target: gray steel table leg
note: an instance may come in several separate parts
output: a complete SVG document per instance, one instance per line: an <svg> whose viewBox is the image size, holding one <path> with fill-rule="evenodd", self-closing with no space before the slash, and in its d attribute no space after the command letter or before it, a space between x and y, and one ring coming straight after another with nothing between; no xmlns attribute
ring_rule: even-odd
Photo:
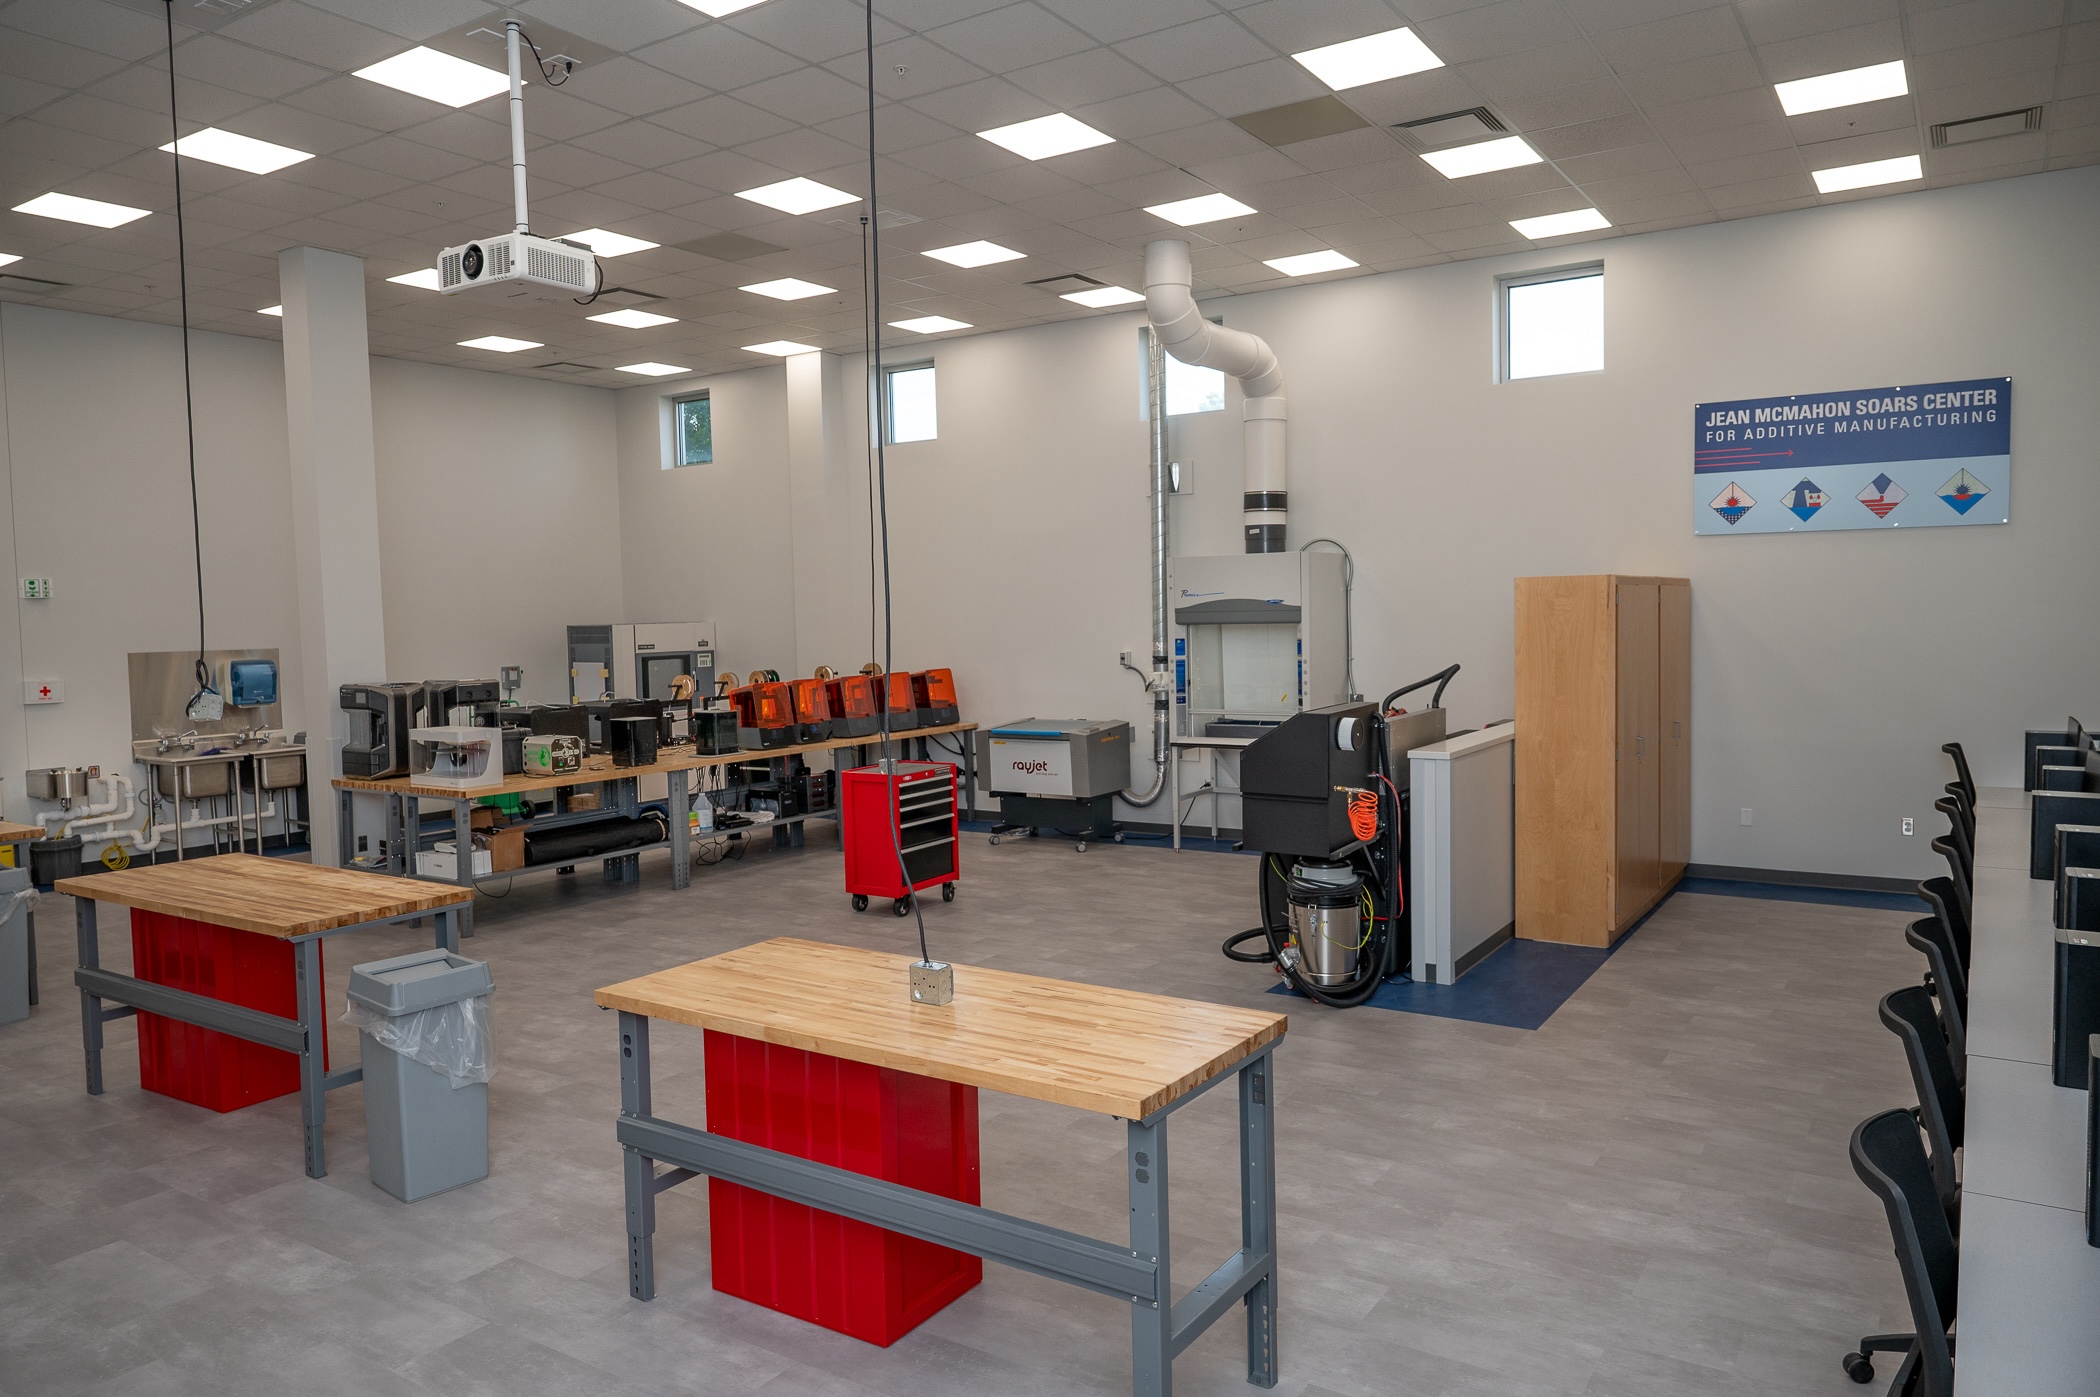
<svg viewBox="0 0 2100 1397"><path fill-rule="evenodd" d="M971 740L975 734L968 732L956 734L964 753L963 758L967 806L974 819L977 813L977 775L975 765L975 743Z"/></svg>
<svg viewBox="0 0 2100 1397"><path fill-rule="evenodd" d="M689 886L691 879L691 838L690 815L692 807L688 771L676 770L667 774L670 812L670 848L672 860L672 885L674 889L683 889Z"/></svg>
<svg viewBox="0 0 2100 1397"><path fill-rule="evenodd" d="M298 1021L305 1038L300 1061L300 1094L307 1177L325 1178L326 1024L320 938L308 937L294 942Z"/></svg>
<svg viewBox="0 0 2100 1397"><path fill-rule="evenodd" d="M351 789L343 788L337 790L338 867L349 867L355 858L354 812L354 801Z"/></svg>
<svg viewBox="0 0 2100 1397"><path fill-rule="evenodd" d="M90 1095L100 1095L103 1091L102 1065L103 1023L100 998L83 988L81 992L82 1026L87 1089ZM91 970L100 968L97 928L97 904L91 898L77 898L75 902L79 966Z"/></svg>
<svg viewBox="0 0 2100 1397"><path fill-rule="evenodd" d="M471 935L471 925L466 923L471 916L470 904L441 909L434 914L436 948L457 953L461 935Z"/></svg>
<svg viewBox="0 0 2100 1397"><path fill-rule="evenodd" d="M655 1197L654 1160L630 1146L624 1149L624 1181L630 1265L630 1295L637 1300L648 1301L654 1298L653 1233L655 1226ZM618 1014L621 1056L622 1115L633 1119L649 1115L651 1107L648 1018L623 1011Z"/></svg>
<svg viewBox="0 0 2100 1397"><path fill-rule="evenodd" d="M1133 1397L1172 1397L1172 1328L1167 1133L1165 1118L1148 1125L1134 1120L1128 1123L1127 1161L1129 1174L1130 1248L1135 1257L1156 1261L1159 1270L1155 1300L1133 1303L1132 1329Z"/></svg>
<svg viewBox="0 0 2100 1397"><path fill-rule="evenodd" d="M27 949L28 1003L33 1006L40 1003L37 934L34 911L25 912L26 923Z"/></svg>
<svg viewBox="0 0 2100 1397"><path fill-rule="evenodd" d="M1279 1374L1275 1251L1277 1238L1273 1082L1274 1053L1263 1053L1239 1072L1242 1240L1243 1251L1250 1256L1269 1255L1272 1259L1268 1274L1249 1291L1246 1298L1248 1382L1259 1387L1275 1387Z"/></svg>
<svg viewBox="0 0 2100 1397"><path fill-rule="evenodd" d="M471 892L474 888L471 830L471 814L474 801L470 798L454 801L455 857L456 883Z"/></svg>

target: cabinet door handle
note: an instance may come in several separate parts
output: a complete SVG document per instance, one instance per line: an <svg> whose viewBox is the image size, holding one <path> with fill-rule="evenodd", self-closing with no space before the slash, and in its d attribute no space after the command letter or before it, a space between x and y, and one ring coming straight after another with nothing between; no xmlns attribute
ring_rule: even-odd
<svg viewBox="0 0 2100 1397"><path fill-rule="evenodd" d="M1682 729L1683 725L1682 720L1673 720L1673 738L1681 739L1683 735Z"/></svg>
<svg viewBox="0 0 2100 1397"><path fill-rule="evenodd" d="M1644 759L1644 735L1636 734L1636 744L1637 760Z"/></svg>

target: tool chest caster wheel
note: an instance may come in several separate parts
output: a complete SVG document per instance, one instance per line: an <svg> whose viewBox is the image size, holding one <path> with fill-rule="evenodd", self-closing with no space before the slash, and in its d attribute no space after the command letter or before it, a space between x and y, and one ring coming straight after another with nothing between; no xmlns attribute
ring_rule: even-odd
<svg viewBox="0 0 2100 1397"><path fill-rule="evenodd" d="M869 900L866 895L854 894L851 900L853 908L856 912L865 911L869 904Z"/></svg>
<svg viewBox="0 0 2100 1397"><path fill-rule="evenodd" d="M909 900L900 898L892 901L892 915L901 918L909 914Z"/></svg>
<svg viewBox="0 0 2100 1397"><path fill-rule="evenodd" d="M955 899L956 893L956 884L952 882L942 884L942 902L952 903Z"/></svg>

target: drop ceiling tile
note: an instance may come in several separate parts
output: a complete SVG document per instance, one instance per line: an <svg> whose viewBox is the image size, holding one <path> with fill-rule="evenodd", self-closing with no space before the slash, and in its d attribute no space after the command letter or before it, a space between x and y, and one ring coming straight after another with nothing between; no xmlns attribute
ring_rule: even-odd
<svg viewBox="0 0 2100 1397"><path fill-rule="evenodd" d="M1372 123L1387 125L1437 116L1485 104L1485 97L1455 67L1446 67L1349 90L1340 96L1344 103Z"/></svg>
<svg viewBox="0 0 2100 1397"><path fill-rule="evenodd" d="M1919 55L1975 45L2039 31L2054 34L2063 21L2063 0L1973 0L1969 3L1913 12L1907 22L1910 50Z"/></svg>
<svg viewBox="0 0 2100 1397"><path fill-rule="evenodd" d="M812 63L826 63L847 54L862 52L865 41L865 12L858 0L771 0L767 3L740 13L725 22L731 28ZM886 5L876 12L874 36L878 51L906 32L889 19Z"/></svg>
<svg viewBox="0 0 2100 1397"><path fill-rule="evenodd" d="M1067 57L1015 71L1008 76L1015 83L1065 111L1161 88L1153 77L1109 48L1095 48Z"/></svg>
<svg viewBox="0 0 2100 1397"><path fill-rule="evenodd" d="M221 196L208 196L192 200L186 198L186 208L191 217L226 228L249 233L258 232L290 222L293 216L281 210Z"/></svg>
<svg viewBox="0 0 2100 1397"><path fill-rule="evenodd" d="M660 67L622 55L578 70L564 86L575 88L575 96L629 116L640 116L681 106L710 95L707 87ZM657 52L662 46L642 51L644 55ZM529 130L530 114L528 103L527 121Z"/></svg>
<svg viewBox="0 0 2100 1397"><path fill-rule="evenodd" d="M360 199L373 199L412 186L412 180L397 173L372 169L334 157L322 157L278 172L266 178L322 189Z"/></svg>
<svg viewBox="0 0 2100 1397"><path fill-rule="evenodd" d="M1094 190L1084 188L1037 199L1019 201L1017 205L1022 211L1044 218L1055 218L1061 221L1076 221L1081 219L1108 216L1126 211L1128 206L1120 200Z"/></svg>
<svg viewBox="0 0 2100 1397"><path fill-rule="evenodd" d="M2047 152L2047 133L2038 131L1938 150L1925 151L1925 168L1928 179L1937 182L1950 175L1973 172L1997 166L2026 165L2038 169Z"/></svg>
<svg viewBox="0 0 2100 1397"><path fill-rule="evenodd" d="M1776 84L1906 58L1900 22L1890 19L1797 39L1783 40L1758 46L1758 57L1767 77Z"/></svg>
<svg viewBox="0 0 2100 1397"><path fill-rule="evenodd" d="M2051 101L2056 86L2053 73L2047 69L1920 91L1915 98L1921 124L1927 125L2014 110Z"/></svg>
<svg viewBox="0 0 2100 1397"><path fill-rule="evenodd" d="M260 99L276 99L336 76L332 70L207 33L178 48L176 61L178 74ZM164 78L160 78L165 105Z"/></svg>
<svg viewBox="0 0 2100 1397"><path fill-rule="evenodd" d="M82 92L67 95L41 108L32 121L21 125L22 131L54 126L106 140L127 151L149 149L170 140L169 122L165 110L157 113ZM0 139L12 143L18 126L11 124L0 131Z"/></svg>
<svg viewBox="0 0 2100 1397"><path fill-rule="evenodd" d="M107 166L135 153L140 148L132 142L115 140L70 127L51 124L46 118L63 109L62 103L34 118L18 119L7 124L4 137L11 153L47 161L83 171Z"/></svg>
<svg viewBox="0 0 2100 1397"><path fill-rule="evenodd" d="M635 51L632 57L679 78L716 91L726 91L805 67L804 61L725 25L711 24Z"/></svg>
<svg viewBox="0 0 2100 1397"><path fill-rule="evenodd" d="M128 62L161 53L167 38L163 22L159 18L98 0L19 0L6 8L5 23L9 27ZM178 45L182 36L178 29Z"/></svg>
<svg viewBox="0 0 2100 1397"><path fill-rule="evenodd" d="M1599 52L1618 72L1625 73L1690 61L1719 54L1744 51L1749 45L1731 6L1695 10L1597 33L1593 39Z"/></svg>
<svg viewBox="0 0 2100 1397"><path fill-rule="evenodd" d="M420 42L478 18L497 14L496 9L480 0L305 0L306 4L383 29L413 42Z"/></svg>
<svg viewBox="0 0 2100 1397"><path fill-rule="evenodd" d="M655 168L699 157L714 148L710 144L648 121L630 120L593 132L588 132L572 139L569 143L578 149L640 168Z"/></svg>
<svg viewBox="0 0 2100 1397"><path fill-rule="evenodd" d="M1758 115L1781 114L1777 98L1747 48L1689 61L1624 73L1620 79L1630 97L1650 111L1673 104L1712 99L1728 93L1753 92L1759 96Z"/></svg>
<svg viewBox="0 0 2100 1397"><path fill-rule="evenodd" d="M2053 71L2058 62L2059 39L2056 31L2044 31L1921 55L1912 60L1913 89L1921 93L1945 87L2021 73Z"/></svg>
<svg viewBox="0 0 2100 1397"><path fill-rule="evenodd" d="M1406 235L1406 230L1392 220L1375 214L1367 206L1348 201L1355 209L1346 219L1330 220L1319 210L1308 210L1300 225L1305 232L1291 236L1296 244L1272 255L1287 255L1292 253L1318 250L1322 245L1346 252L1351 245L1381 244ZM1324 207L1339 210L1339 203Z"/></svg>
<svg viewBox="0 0 2100 1397"><path fill-rule="evenodd" d="M1170 165L1135 144L1118 143L1073 153L1058 159L1056 167L1060 174L1093 187L1105 187L1121 181L1146 177L1166 170Z"/></svg>
<svg viewBox="0 0 2100 1397"><path fill-rule="evenodd" d="M1670 104L1656 103L1643 104L1649 123L1662 138L1674 146L1681 138L1748 124L1782 120L1776 96L1771 87L1760 85Z"/></svg>
<svg viewBox="0 0 2100 1397"><path fill-rule="evenodd" d="M640 167L572 145L557 143L538 148L528 155L528 178L534 182L548 180L573 189L600 186L641 172Z"/></svg>
<svg viewBox="0 0 2100 1397"><path fill-rule="evenodd" d="M1761 0L1755 4L1739 7L1740 18L1754 43L1764 44L1846 29L1859 25L1901 19L1899 0Z"/></svg>
<svg viewBox="0 0 2100 1397"><path fill-rule="evenodd" d="M1711 211L1703 194L1693 191L1619 199L1600 199L1597 206L1618 225L1624 226L1662 219L1702 215Z"/></svg>
<svg viewBox="0 0 2100 1397"><path fill-rule="evenodd" d="M1556 160L1564 175L1579 185L1590 179L1607 179L1659 169L1679 167L1680 161L1670 149L1659 142L1650 142Z"/></svg>
<svg viewBox="0 0 2100 1397"><path fill-rule="evenodd" d="M398 36L298 3L279 3L254 10L220 27L217 32L221 38L291 57L336 72L349 72L402 52L411 46Z"/></svg>
<svg viewBox="0 0 2100 1397"><path fill-rule="evenodd" d="M928 31L925 37L991 71L1007 71L1077 53L1093 46L1093 40L1031 0L1016 3Z"/></svg>
<svg viewBox="0 0 2100 1397"><path fill-rule="evenodd" d="M1416 156L1408 155L1398 159L1333 169L1323 172L1322 178L1339 191L1358 196L1373 190L1420 190L1445 195L1439 202L1467 202L1470 198L1456 182L1445 179Z"/></svg>
<svg viewBox="0 0 2100 1397"><path fill-rule="evenodd" d="M427 122L449 112L443 105L352 76L341 76L288 95L280 105L283 109L300 111L370 131L398 131ZM503 104L490 99L485 103L491 110L500 111Z"/></svg>
<svg viewBox="0 0 2100 1397"><path fill-rule="evenodd" d="M529 138L543 137L558 140L567 140L614 125L628 119L622 114L583 100L568 93L565 85L560 89L538 88L526 102L526 125Z"/></svg>
<svg viewBox="0 0 2100 1397"><path fill-rule="evenodd" d="M2100 125L2084 125L2078 127L2065 129L2052 133L2049 149L2050 168L2063 168L2075 164L2088 164L2100 158Z"/></svg>
<svg viewBox="0 0 2100 1397"><path fill-rule="evenodd" d="M1530 242L1519 235L1505 222L1493 222L1426 234L1424 240L1443 252L1484 254L1487 249L1514 251L1531 246Z"/></svg>
<svg viewBox="0 0 2100 1397"><path fill-rule="evenodd" d="M2085 62L2100 60L2100 18L2076 23L2067 23L2063 32L2063 56L2065 62ZM2096 5L2096 11L2100 11L2100 5Z"/></svg>
<svg viewBox="0 0 2100 1397"><path fill-rule="evenodd" d="M1657 136L1646 119L1638 114L1629 114L1526 133L1526 138L1534 148L1549 159L1555 160L1653 142Z"/></svg>
<svg viewBox="0 0 2100 1397"><path fill-rule="evenodd" d="M377 138L339 152L336 158L368 169L418 182L425 182L455 173L480 162L478 158L458 154L400 136L390 135Z"/></svg>
<svg viewBox="0 0 2100 1397"><path fill-rule="evenodd" d="M1037 164L1023 167L1014 167L962 178L958 182L975 191L1002 202L1018 204L1024 200L1077 191L1081 185Z"/></svg>
<svg viewBox="0 0 2100 1397"><path fill-rule="evenodd" d="M1703 161L1684 167L1692 182L1702 188L1716 188L1789 176L1805 178L1807 168L1800 151L1791 147L1766 151L1750 152L1722 159Z"/></svg>
<svg viewBox="0 0 2100 1397"><path fill-rule="evenodd" d="M986 77L984 70L922 37L911 34L879 47L876 53L875 83L878 99L885 103L894 103ZM823 66L864 93L868 79L865 55L858 51L826 62Z"/></svg>
<svg viewBox="0 0 2100 1397"><path fill-rule="evenodd" d="M1566 7L1572 19L1585 31L1596 34L1674 15L1716 8L1726 8L1729 0L1567 0Z"/></svg>
<svg viewBox="0 0 2100 1397"><path fill-rule="evenodd" d="M433 230L441 226L437 219L422 216L407 210L372 200L348 204L330 212L331 221L373 233L405 238L422 236L428 242L433 259L442 244L435 240Z"/></svg>
<svg viewBox="0 0 2100 1397"><path fill-rule="evenodd" d="M1000 78L991 77L913 99L907 105L925 114L962 130L976 132L1049 114L1048 106L1043 100Z"/></svg>
<svg viewBox="0 0 2100 1397"><path fill-rule="evenodd" d="M31 112L66 95L66 90L17 76L12 76L5 82L0 84L0 117L10 117Z"/></svg>
<svg viewBox="0 0 2100 1397"><path fill-rule="evenodd" d="M1114 244L1135 243L1141 246L1143 241L1171 234L1171 225L1165 225L1156 217L1137 210L1129 211L1100 218L1075 221L1069 226L1076 232L1103 243ZM1094 261L1074 264L1074 270L1085 270L1102 264Z"/></svg>
<svg viewBox="0 0 2100 1397"><path fill-rule="evenodd" d="M865 110L866 96L865 89L824 68L809 66L740 89L737 94L740 99L789 120L806 123L826 121Z"/></svg>
<svg viewBox="0 0 2100 1397"><path fill-rule="evenodd" d="M1171 87L1160 86L1109 101L1087 105L1071 112L1075 117L1121 141L1129 141L1210 121L1214 114Z"/></svg>
<svg viewBox="0 0 2100 1397"><path fill-rule="evenodd" d="M1426 21L1414 26L1433 51L1448 64L1464 64L1545 45L1570 41L1582 37L1559 0L1504 0Z"/></svg>
<svg viewBox="0 0 2100 1397"><path fill-rule="evenodd" d="M876 116L876 148L880 154L892 156L933 144L959 139L964 134L899 102L879 106ZM866 138L866 115L858 111L812 127L832 138L852 144L864 143Z"/></svg>
<svg viewBox="0 0 2100 1397"><path fill-rule="evenodd" d="M735 146L793 129L794 123L724 94L651 115L649 121L718 147Z"/></svg>
<svg viewBox="0 0 2100 1397"><path fill-rule="evenodd" d="M1788 119L1789 127L1797 144L1805 145L1873 131L1916 128L1917 124L1917 102L1911 97L1906 96L1850 106Z"/></svg>
<svg viewBox="0 0 2100 1397"><path fill-rule="evenodd" d="M5 74L10 81L20 78L53 83L67 89L83 87L126 66L124 60L0 25L0 74ZM165 93L165 74L160 79Z"/></svg>
<svg viewBox="0 0 2100 1397"><path fill-rule="evenodd" d="M1464 64L1461 71L1488 99L1501 102L1575 85L1611 80L1613 74L1587 39L1578 39Z"/></svg>
<svg viewBox="0 0 2100 1397"><path fill-rule="evenodd" d="M1945 187L2014 177L2042 172L2047 166L2045 161L2037 160L1984 167L1977 169L1930 176L1927 182L1929 187Z"/></svg>
<svg viewBox="0 0 2100 1397"><path fill-rule="evenodd" d="M2045 124L2051 125L2059 131L2072 127L2100 122L2100 97L2083 96L2061 100L2055 103L2045 118Z"/></svg>
<svg viewBox="0 0 2100 1397"><path fill-rule="evenodd" d="M975 215L996 206L984 196L946 179L914 189L911 193L911 211L928 221L939 220L950 221L954 226L952 232L929 242L923 234L916 241L927 246L946 245L973 240L977 230L971 221ZM912 225L911 231L918 232L921 225ZM906 230L898 230L898 237Z"/></svg>
<svg viewBox="0 0 2100 1397"><path fill-rule="evenodd" d="M1172 165L1188 167L1217 160L1269 151L1268 147L1229 121L1213 119L1200 124L1133 141L1138 148Z"/></svg>
<svg viewBox="0 0 2100 1397"><path fill-rule="evenodd" d="M1601 205L1661 195L1696 192L1694 182L1682 168L1662 168L1653 170L1586 182L1579 192Z"/></svg>
<svg viewBox="0 0 2100 1397"><path fill-rule="evenodd" d="M1665 142L1686 164L1727 158L1752 152L1795 148L1792 131L1784 120L1772 121L1768 120L1700 132L1665 136Z"/></svg>
<svg viewBox="0 0 2100 1397"><path fill-rule="evenodd" d="M1062 18L1103 43L1115 43L1146 33L1199 19L1217 13L1210 0L1147 0L1141 4L1133 4L1126 0L1057 0L1057 11Z"/></svg>
<svg viewBox="0 0 2100 1397"><path fill-rule="evenodd" d="M520 7L525 16L537 17L580 37L620 52L634 51L703 26L728 32L727 27L708 23L702 13L677 3L610 3L606 0L529 0Z"/></svg>
<svg viewBox="0 0 2100 1397"><path fill-rule="evenodd" d="M1276 58L1261 63L1192 79L1178 84L1183 91L1222 116L1231 117L1321 95L1325 89L1305 68L1290 59Z"/></svg>
<svg viewBox="0 0 2100 1397"><path fill-rule="evenodd" d="M1263 62L1276 56L1276 50L1253 35L1232 18L1215 14L1194 22L1144 35L1115 45L1120 54L1161 78L1178 83L1187 79Z"/></svg>
<svg viewBox="0 0 2100 1397"><path fill-rule="evenodd" d="M1517 130L1527 135L1559 127L1574 126L1634 114L1636 109L1617 79L1605 79L1571 86L1549 89L1506 98L1498 102L1499 114Z"/></svg>
<svg viewBox="0 0 2100 1397"><path fill-rule="evenodd" d="M1416 217L1436 211L1471 206L1475 202L1467 192L1452 187L1452 182L1439 179L1436 185L1400 185L1359 191L1354 196L1381 215L1397 219L1414 231Z"/></svg>
<svg viewBox="0 0 2100 1397"><path fill-rule="evenodd" d="M681 180L720 194L730 194L776 182L800 173L758 161L736 151L715 152L668 167L665 172ZM751 201L739 200L740 204L762 215L777 216L777 211L769 210Z"/></svg>

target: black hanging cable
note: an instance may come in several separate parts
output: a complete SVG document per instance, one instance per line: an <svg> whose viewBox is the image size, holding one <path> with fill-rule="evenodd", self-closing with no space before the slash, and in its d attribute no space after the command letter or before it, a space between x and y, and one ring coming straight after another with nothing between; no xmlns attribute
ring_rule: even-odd
<svg viewBox="0 0 2100 1397"><path fill-rule="evenodd" d="M190 339L186 273L186 236L180 174L181 162L172 8L173 0L164 0L171 122L171 156L174 172L174 206L178 243L178 279L184 383L189 481L193 520L193 546L197 592L198 648L194 674L199 688L190 701L193 708L211 689L209 668L205 659L205 607L201 541L201 512L197 479Z"/></svg>
<svg viewBox="0 0 2100 1397"><path fill-rule="evenodd" d="M875 461L876 522L879 536L882 601L882 741L884 769L895 782L890 699L894 681L891 575L886 492L887 397L882 377L880 319L880 239L875 130L876 99L873 14L873 0L864 0L867 110L868 199L864 226L868 229L865 259L866 290L866 344L869 363L869 390L876 401L870 427ZM922 963L930 963L922 910L903 853L900 828L893 809L891 828L904 895L916 918Z"/></svg>

